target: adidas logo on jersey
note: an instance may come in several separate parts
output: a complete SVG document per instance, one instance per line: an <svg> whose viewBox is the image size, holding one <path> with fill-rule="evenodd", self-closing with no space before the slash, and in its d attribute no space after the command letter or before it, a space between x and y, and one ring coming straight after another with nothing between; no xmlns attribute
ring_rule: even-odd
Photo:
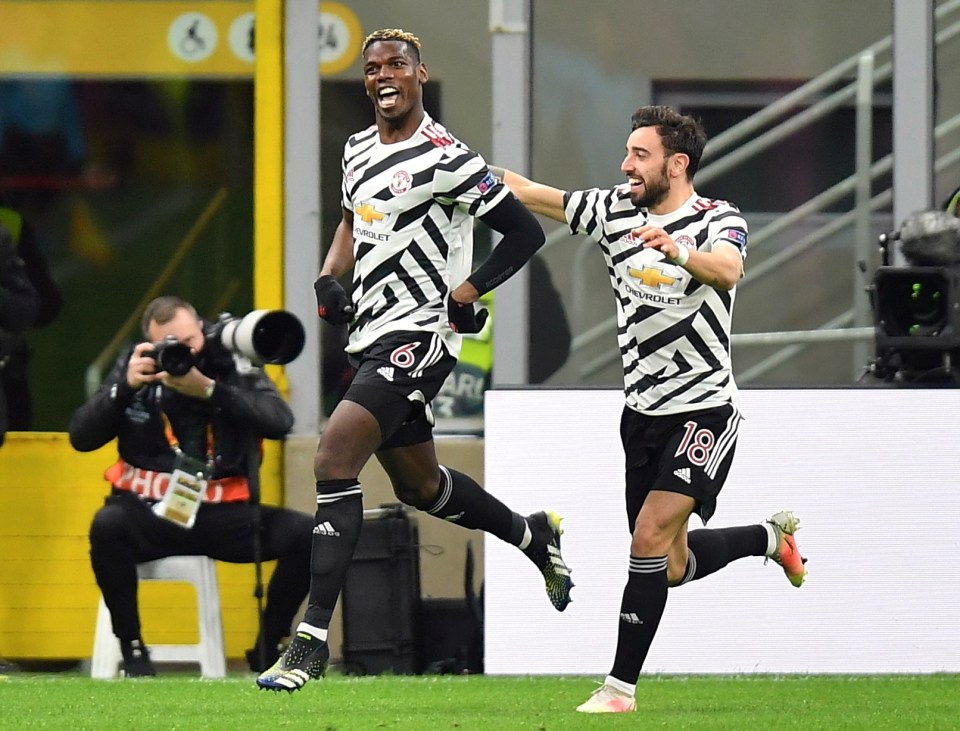
<svg viewBox="0 0 960 731"><path fill-rule="evenodd" d="M691 472L689 467L681 468L674 471L674 475L688 484L692 483L691 482Z"/></svg>
<svg viewBox="0 0 960 731"><path fill-rule="evenodd" d="M319 535L334 536L340 536L340 532L335 529L329 521L324 521L324 522L315 526L312 533Z"/></svg>
<svg viewBox="0 0 960 731"><path fill-rule="evenodd" d="M394 379L394 368L389 366L384 366L377 369L377 372L387 380L393 383Z"/></svg>
<svg viewBox="0 0 960 731"><path fill-rule="evenodd" d="M644 622L634 613L620 613L620 619L625 622L636 625L640 625Z"/></svg>

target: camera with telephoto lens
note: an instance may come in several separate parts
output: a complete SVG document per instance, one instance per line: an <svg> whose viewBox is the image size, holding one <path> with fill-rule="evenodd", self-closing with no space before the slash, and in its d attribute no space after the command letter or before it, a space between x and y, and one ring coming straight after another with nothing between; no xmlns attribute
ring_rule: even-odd
<svg viewBox="0 0 960 731"><path fill-rule="evenodd" d="M182 376L189 372L197 363L196 359L190 347L182 343L173 335L168 335L162 341L154 343L152 349L144 352L144 356L152 358L156 361L158 371L165 371L174 376Z"/></svg>
<svg viewBox="0 0 960 731"><path fill-rule="evenodd" d="M215 370L231 362L237 357L244 359L254 366L269 364L283 365L293 361L302 351L305 341L305 331L299 319L291 313L283 310L256 310L238 318L228 313L221 313L216 322L209 324L204 328L205 344L200 353L195 354L189 346L178 341L175 336L169 335L162 341L153 344L153 348L143 354L156 360L158 370L166 372L174 376L183 376L200 363L213 366Z"/></svg>

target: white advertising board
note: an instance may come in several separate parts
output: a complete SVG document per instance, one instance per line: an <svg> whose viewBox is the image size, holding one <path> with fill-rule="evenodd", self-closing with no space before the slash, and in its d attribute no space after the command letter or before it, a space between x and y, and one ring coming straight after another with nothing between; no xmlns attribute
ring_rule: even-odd
<svg viewBox="0 0 960 731"><path fill-rule="evenodd" d="M666 610L643 672L647 673L921 673L960 670L960 389L833 389L827 390L751 390L740 393L744 418L735 461L709 528L756 523L780 509L792 509L802 521L797 543L808 560L808 580L800 590L791 586L775 563L750 556L704 579L670 590ZM545 598L539 574L515 548L487 535L485 543L485 672L492 674L606 674L612 665L621 595L626 578L630 539L623 506L623 456L618 429L624 399L618 390L504 390L487 392L485 412L485 487L522 514L550 507L564 516L563 555L573 570L573 603L561 614ZM689 529L702 527L695 516Z"/></svg>

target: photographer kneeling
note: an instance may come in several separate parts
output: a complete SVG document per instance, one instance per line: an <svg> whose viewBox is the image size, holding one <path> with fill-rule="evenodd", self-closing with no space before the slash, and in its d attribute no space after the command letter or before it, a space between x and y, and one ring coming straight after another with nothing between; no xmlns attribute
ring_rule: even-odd
<svg viewBox="0 0 960 731"><path fill-rule="evenodd" d="M263 438L282 439L293 425L293 413L260 367L238 371L232 354L211 336L192 305L180 298L165 296L148 303L142 319L142 330L147 339L122 356L95 395L75 412L68 427L72 446L79 451L93 451L117 437L120 460L104 473L113 487L102 508L95 514L90 530L92 567L121 645L124 672L128 676L156 675L142 636L137 600L137 563L175 555L201 555L235 564L255 561L254 525L260 524L261 560L278 560L267 591L261 636L247 656L252 671L261 671L277 660L281 640L290 634L291 623L309 589L312 516L294 510L252 504L248 480L247 458L251 447ZM168 350L179 355L165 360Z"/></svg>

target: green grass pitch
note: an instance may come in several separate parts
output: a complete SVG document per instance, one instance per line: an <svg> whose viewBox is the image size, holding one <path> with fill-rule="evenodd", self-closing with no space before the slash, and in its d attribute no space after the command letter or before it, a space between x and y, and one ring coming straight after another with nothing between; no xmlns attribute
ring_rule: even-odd
<svg viewBox="0 0 960 731"><path fill-rule="evenodd" d="M75 673L16 673L0 677L0 729L113 730L205 730L256 731L260 729L360 730L551 731L565 729L769 729L773 731L792 729L960 729L960 675L894 676L644 676L637 687L638 711L634 714L588 716L573 711L596 687L599 677L385 676L359 678L331 675L292 694L257 691L252 674L235 674L224 680L198 680L194 674L168 673L153 679L95 681Z"/></svg>

